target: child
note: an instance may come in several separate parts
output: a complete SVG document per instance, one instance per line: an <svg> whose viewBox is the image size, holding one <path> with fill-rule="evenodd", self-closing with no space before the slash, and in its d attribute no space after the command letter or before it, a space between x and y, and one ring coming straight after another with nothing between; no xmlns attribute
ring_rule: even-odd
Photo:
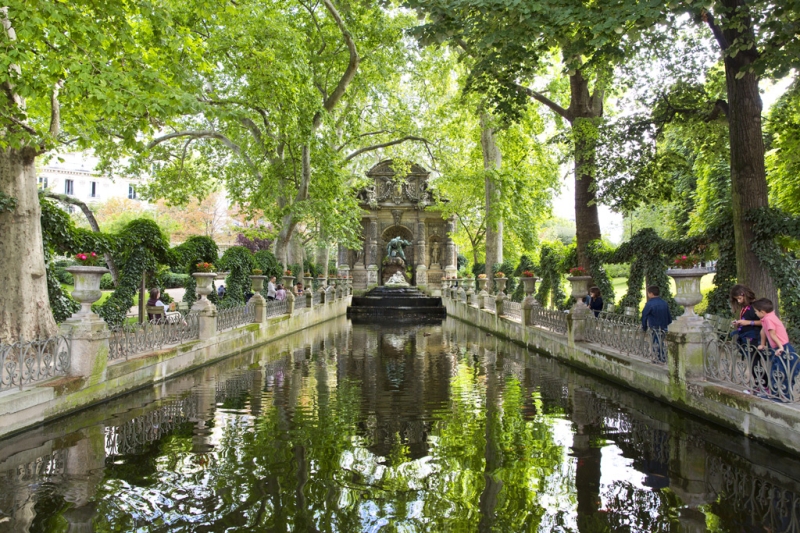
<svg viewBox="0 0 800 533"><path fill-rule="evenodd" d="M768 299L762 298L755 301L751 304L761 322L761 328L759 350L765 350L767 341L775 354L771 365L770 372L771 382L770 387L771 393L779 396L783 399L791 400L791 390L798 373L798 358L794 348L789 341L788 335L785 327L774 312L774 304Z"/></svg>

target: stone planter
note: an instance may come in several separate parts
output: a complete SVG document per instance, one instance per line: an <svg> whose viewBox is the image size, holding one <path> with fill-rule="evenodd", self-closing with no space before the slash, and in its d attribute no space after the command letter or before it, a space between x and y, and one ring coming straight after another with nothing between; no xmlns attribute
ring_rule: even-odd
<svg viewBox="0 0 800 533"><path fill-rule="evenodd" d="M290 275L283 275L282 278L283 285L287 292L292 292L295 277Z"/></svg>
<svg viewBox="0 0 800 533"><path fill-rule="evenodd" d="M250 276L252 287L252 292L255 294L260 294L264 287L264 283L267 277L263 275L252 275Z"/></svg>
<svg viewBox="0 0 800 533"><path fill-rule="evenodd" d="M81 309L72 315L71 319L97 319L99 318L91 309L92 304L101 298L100 282L102 275L109 272L108 268L93 266L74 266L64 269L73 275L75 285L71 296L81 304Z"/></svg>
<svg viewBox="0 0 800 533"><path fill-rule="evenodd" d="M325 277L321 276L320 275L317 279L319 286L319 287L323 287L323 288L327 286L327 280Z"/></svg>
<svg viewBox="0 0 800 533"><path fill-rule="evenodd" d="M482 295L486 292L486 285L488 280L485 278L479 278L476 280L477 282L478 289Z"/></svg>
<svg viewBox="0 0 800 533"><path fill-rule="evenodd" d="M196 272L192 274L196 281L196 293L200 295L200 300L206 300L208 295L212 293L212 283L216 278L217 274L212 272L204 273L206 272Z"/></svg>
<svg viewBox="0 0 800 533"><path fill-rule="evenodd" d="M506 286L507 278L503 277L495 277L494 279L496 291L498 295L502 293L504 294L504 291Z"/></svg>
<svg viewBox="0 0 800 533"><path fill-rule="evenodd" d="M306 276L303 278L304 282L304 291L313 290L313 282L314 278L310 276Z"/></svg>
<svg viewBox="0 0 800 533"><path fill-rule="evenodd" d="M577 306L581 305L585 306L583 300L588 293L589 285L592 279L591 276L575 276L566 278L571 284L571 297L575 299Z"/></svg>
<svg viewBox="0 0 800 533"><path fill-rule="evenodd" d="M636 311L634 307L628 306L624 308L624 314L627 316L634 316L636 315Z"/></svg>
<svg viewBox="0 0 800 533"><path fill-rule="evenodd" d="M536 277L529 277L523 276L519 279L521 279L524 285L524 291L527 296L532 296L535 292L536 282L540 279Z"/></svg>
<svg viewBox="0 0 800 533"><path fill-rule="evenodd" d="M703 275L708 273L706 269L700 268L694 268L690 269L668 269L666 273L673 278L676 284L676 294L674 298L676 302L684 307L684 312L681 318L696 318L697 316L694 311L694 306L698 304L702 301L702 294L700 288L700 281Z"/></svg>
<svg viewBox="0 0 800 533"><path fill-rule="evenodd" d="M449 289L450 285L450 280L446 278L442 278L442 288L445 290Z"/></svg>

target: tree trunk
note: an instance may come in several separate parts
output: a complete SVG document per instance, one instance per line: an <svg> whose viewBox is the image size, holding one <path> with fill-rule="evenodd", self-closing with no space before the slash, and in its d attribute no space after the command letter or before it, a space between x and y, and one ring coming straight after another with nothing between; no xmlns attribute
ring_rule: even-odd
<svg viewBox="0 0 800 533"><path fill-rule="evenodd" d="M603 115L603 92L596 89L594 95L590 95L588 82L578 70L574 75L570 76L571 93L570 112L575 154L575 213L578 266L589 268L589 262L586 253L586 244L601 237L596 195L595 175L596 167L596 138L593 134L596 128L593 120Z"/></svg>
<svg viewBox="0 0 800 533"><path fill-rule="evenodd" d="M330 247L327 241L327 237L324 232L321 232L318 238L315 261L318 267L326 278L328 275L328 266L330 255Z"/></svg>
<svg viewBox="0 0 800 533"><path fill-rule="evenodd" d="M778 301L777 291L769 273L752 250L752 243L754 239L753 224L745 219L748 211L768 205L768 191L766 178L761 118L762 104L758 87L759 80L754 74L746 72L740 79L736 79L737 74L745 70L757 56L755 48L747 51L741 51L734 57L726 56L724 60L729 108L729 126L733 227L735 239L737 274L738 282L748 286L760 297L768 298L774 302ZM729 44L740 38L751 42L754 38L749 18L743 31L727 28L724 33ZM731 13L744 7L746 0L726 0L722 2Z"/></svg>
<svg viewBox="0 0 800 533"><path fill-rule="evenodd" d="M34 164L36 152L30 147L20 150L12 149L0 150L0 191L16 199L16 209L0 212L0 285L0 342L9 343L21 339L29 340L49 337L57 333L57 327L50 307L47 288L41 222L41 215Z"/></svg>
<svg viewBox="0 0 800 533"><path fill-rule="evenodd" d="M487 274L494 273L492 269L495 264L503 262L503 222L502 218L493 219L496 215L493 210L493 204L499 191L496 187L487 172L485 179L485 212L486 222L485 245L486 257L485 261ZM481 111L480 117L481 133L481 145L485 170L499 170L502 166L502 153L497 145L495 131L492 125L492 118L486 111Z"/></svg>

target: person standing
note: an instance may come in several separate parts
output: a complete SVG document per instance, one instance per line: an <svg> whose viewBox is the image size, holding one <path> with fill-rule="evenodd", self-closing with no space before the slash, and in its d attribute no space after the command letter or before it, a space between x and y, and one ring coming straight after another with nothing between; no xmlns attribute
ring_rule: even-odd
<svg viewBox="0 0 800 533"><path fill-rule="evenodd" d="M646 288L647 302L642 312L642 329L651 333L653 348L659 362L666 362L666 354L664 340L668 327L672 320L668 304L664 300L660 298L660 287L653 285Z"/></svg>
<svg viewBox="0 0 800 533"><path fill-rule="evenodd" d="M590 298L588 303L588 307L593 311L595 317L598 317L600 312L603 310L603 305L604 305L600 289L595 286L589 289Z"/></svg>
<svg viewBox="0 0 800 533"><path fill-rule="evenodd" d="M770 365L770 392L783 400L790 401L794 400L793 396L794 384L800 372L800 366L798 366L798 357L794 348L790 341L785 327L774 311L774 305L771 300L764 298L753 301L752 305L761 322L761 328L759 350L765 350L768 343L772 351L773 355Z"/></svg>
<svg viewBox="0 0 800 533"><path fill-rule="evenodd" d="M282 284L278 284L277 287L276 291L275 300L280 301L282 301L286 299L287 295L286 291L283 286Z"/></svg>
<svg viewBox="0 0 800 533"><path fill-rule="evenodd" d="M267 291L267 300L276 300L276 287L275 283L277 278L273 275L268 282Z"/></svg>

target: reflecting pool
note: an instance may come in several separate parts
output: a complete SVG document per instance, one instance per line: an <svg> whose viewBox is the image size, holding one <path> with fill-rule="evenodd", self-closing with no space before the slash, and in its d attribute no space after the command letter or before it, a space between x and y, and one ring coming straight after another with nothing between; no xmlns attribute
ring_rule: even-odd
<svg viewBox="0 0 800 533"><path fill-rule="evenodd" d="M358 325L339 319L0 442L0 531L67 532L77 531L206 532L238 531L567 532L800 532L800 460L693 418L629 390L588 375L452 319L437 325Z"/></svg>

